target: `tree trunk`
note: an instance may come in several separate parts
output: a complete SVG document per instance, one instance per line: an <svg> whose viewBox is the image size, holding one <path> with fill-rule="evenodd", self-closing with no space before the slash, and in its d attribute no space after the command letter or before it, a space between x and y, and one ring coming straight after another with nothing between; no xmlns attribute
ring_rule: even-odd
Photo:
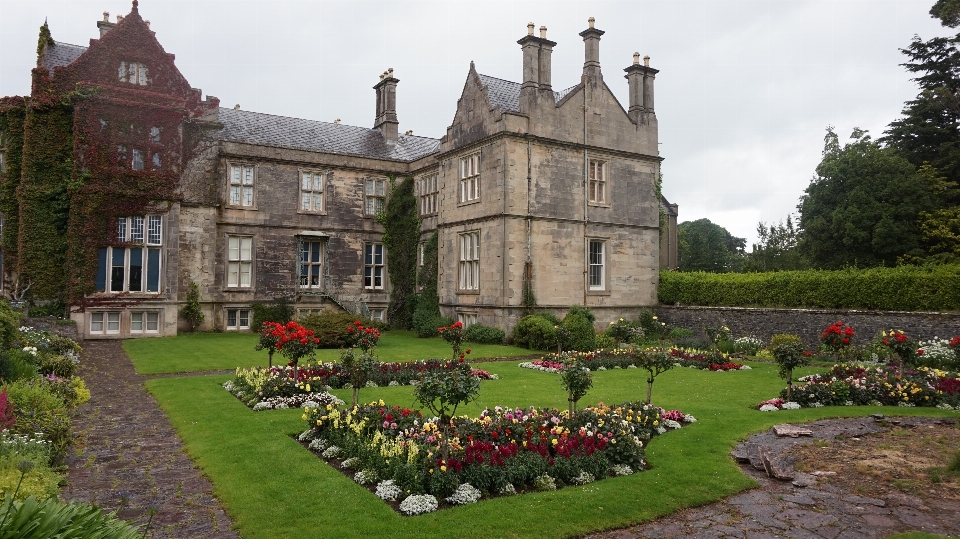
<svg viewBox="0 0 960 539"><path fill-rule="evenodd" d="M271 347L268 351L268 368L272 368L272 357L274 353L274 349Z"/></svg>
<svg viewBox="0 0 960 539"><path fill-rule="evenodd" d="M652 393L652 387L654 382L654 378L648 378L647 383L646 405L651 403Z"/></svg>
<svg viewBox="0 0 960 539"><path fill-rule="evenodd" d="M792 403L792 369L787 370L787 401Z"/></svg>
<svg viewBox="0 0 960 539"><path fill-rule="evenodd" d="M353 407L357 407L359 389L355 386L352 386L351 390L352 406Z"/></svg>
<svg viewBox="0 0 960 539"><path fill-rule="evenodd" d="M573 399L573 395L572 391L568 393L568 405L570 417L572 418L575 412L575 402L577 402Z"/></svg>

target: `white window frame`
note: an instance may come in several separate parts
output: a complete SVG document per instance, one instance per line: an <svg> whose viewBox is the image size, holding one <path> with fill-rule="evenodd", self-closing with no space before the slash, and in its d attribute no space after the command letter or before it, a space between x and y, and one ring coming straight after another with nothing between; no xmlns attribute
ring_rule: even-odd
<svg viewBox="0 0 960 539"><path fill-rule="evenodd" d="M459 248L459 290L464 291L479 291L480 261L480 231L471 231L465 233L459 234L458 240Z"/></svg>
<svg viewBox="0 0 960 539"><path fill-rule="evenodd" d="M322 289L324 280L324 262L326 246L326 242L318 238L305 236L299 238L298 255L298 282L300 288L313 289ZM315 283L312 277L316 277Z"/></svg>
<svg viewBox="0 0 960 539"><path fill-rule="evenodd" d="M464 330L472 325L479 323L479 316L477 312L456 312L457 320L463 324Z"/></svg>
<svg viewBox="0 0 960 539"><path fill-rule="evenodd" d="M120 323L121 311L97 311L91 313L88 333L95 335L116 335L120 333Z"/></svg>
<svg viewBox="0 0 960 539"><path fill-rule="evenodd" d="M325 210L325 202L324 191L326 183L326 174L311 170L302 170L300 173L300 188L299 211L313 213L323 213Z"/></svg>
<svg viewBox="0 0 960 539"><path fill-rule="evenodd" d="M438 173L433 173L421 177L418 181L419 208L420 216L432 215L438 213L439 177Z"/></svg>
<svg viewBox="0 0 960 539"><path fill-rule="evenodd" d="M127 246L112 246L106 249L104 284L104 293L112 293L159 294L163 288L163 215L148 215L142 216L117 217L116 242L120 244L132 244ZM157 289L149 291L148 273L150 256L153 251L158 259L158 276ZM132 264L134 251L140 253L140 269L139 290L132 288ZM114 273L116 269L120 282L118 288L114 286Z"/></svg>
<svg viewBox="0 0 960 539"><path fill-rule="evenodd" d="M381 322L385 321L385 313L386 309L381 307L379 308L375 308L369 309L369 319L379 321Z"/></svg>
<svg viewBox="0 0 960 539"><path fill-rule="evenodd" d="M368 242L364 244L364 251L363 255L364 267L363 284L365 290L380 290L384 289L385 281L385 250L382 243L374 242Z"/></svg>
<svg viewBox="0 0 960 539"><path fill-rule="evenodd" d="M236 331L249 330L252 317L252 310L248 307L228 307L224 309L224 327L226 331ZM246 321L244 324L244 314L246 317ZM233 323L231 326L231 316L233 319Z"/></svg>
<svg viewBox="0 0 960 539"><path fill-rule="evenodd" d="M155 334L159 333L160 323L160 311L132 311L130 314L130 334Z"/></svg>
<svg viewBox="0 0 960 539"><path fill-rule="evenodd" d="M235 235L231 234L226 236L227 273L226 284L227 288L233 288L248 289L252 288L253 278L253 236L245 235Z"/></svg>
<svg viewBox="0 0 960 539"><path fill-rule="evenodd" d="M587 246L588 287L590 291L601 291L606 290L606 240L597 238L588 239Z"/></svg>
<svg viewBox="0 0 960 539"><path fill-rule="evenodd" d="M460 203L478 201L481 195L480 186L480 151L460 158L459 174L460 180Z"/></svg>
<svg viewBox="0 0 960 539"><path fill-rule="evenodd" d="M227 205L233 207L248 209L256 209L256 184L258 169L256 165L249 163L229 163L227 169Z"/></svg>
<svg viewBox="0 0 960 539"><path fill-rule="evenodd" d="M364 215L377 215L385 210L386 191L386 180L378 178L366 178L364 182Z"/></svg>
<svg viewBox="0 0 960 539"><path fill-rule="evenodd" d="M589 202L595 204L607 204L607 165L606 161L594 159L590 159L588 163L589 181Z"/></svg>
<svg viewBox="0 0 960 539"><path fill-rule="evenodd" d="M141 62L133 62L121 61L118 68L118 81L143 86L148 85L148 70L146 65Z"/></svg>

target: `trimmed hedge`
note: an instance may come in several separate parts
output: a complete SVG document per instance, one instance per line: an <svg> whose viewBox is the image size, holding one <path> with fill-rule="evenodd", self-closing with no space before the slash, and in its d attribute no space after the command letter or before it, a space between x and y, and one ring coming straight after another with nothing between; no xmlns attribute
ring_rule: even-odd
<svg viewBox="0 0 960 539"><path fill-rule="evenodd" d="M708 306L855 309L901 311L960 311L960 264L930 267L903 266L892 268L790 271L759 273L721 273L660 271L658 298L661 304Z"/></svg>

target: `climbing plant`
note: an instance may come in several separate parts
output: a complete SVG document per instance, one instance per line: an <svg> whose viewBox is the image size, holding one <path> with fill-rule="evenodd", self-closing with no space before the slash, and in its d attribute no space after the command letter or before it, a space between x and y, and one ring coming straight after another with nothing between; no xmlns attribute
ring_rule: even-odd
<svg viewBox="0 0 960 539"><path fill-rule="evenodd" d="M383 243L386 250L387 265L390 269L391 297L388 313L388 320L392 326L404 329L410 329L416 303L417 253L420 234L420 222L417 209L417 200L414 189L414 179L408 177L398 181L391 177L391 188L385 211L378 216L378 220L384 228Z"/></svg>
<svg viewBox="0 0 960 539"><path fill-rule="evenodd" d="M3 139L0 145L5 153L6 170L0 173L0 211L5 223L0 241L3 249L3 262L9 267L16 267L17 241L19 214L16 192L20 182L23 141L23 131L26 112L26 100L22 97L8 97L0 99L0 133Z"/></svg>

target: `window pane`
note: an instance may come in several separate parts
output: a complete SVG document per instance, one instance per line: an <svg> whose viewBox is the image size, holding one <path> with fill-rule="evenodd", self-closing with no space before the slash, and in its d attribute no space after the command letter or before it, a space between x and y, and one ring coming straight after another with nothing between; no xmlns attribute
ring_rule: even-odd
<svg viewBox="0 0 960 539"><path fill-rule="evenodd" d="M230 195L230 203L234 205L240 205L240 186L231 186Z"/></svg>
<svg viewBox="0 0 960 539"><path fill-rule="evenodd" d="M313 190L321 190L322 188L322 176L318 174L314 174L316 175L313 175Z"/></svg>
<svg viewBox="0 0 960 539"><path fill-rule="evenodd" d="M122 243L127 241L127 220L124 216L117 219L117 241Z"/></svg>
<svg viewBox="0 0 960 539"><path fill-rule="evenodd" d="M135 248L130 250L130 258L128 290L132 292L138 292L142 290L142 265L143 252L142 248Z"/></svg>
<svg viewBox="0 0 960 539"><path fill-rule="evenodd" d="M149 216L148 221L148 243L152 245L160 245L162 237L162 216Z"/></svg>
<svg viewBox="0 0 960 539"><path fill-rule="evenodd" d="M385 192L385 182L381 180L377 180L379 181L376 181L376 195L381 197L384 196Z"/></svg>
<svg viewBox="0 0 960 539"><path fill-rule="evenodd" d="M238 311L232 309L227 311L227 328L236 328L237 324L237 319Z"/></svg>
<svg viewBox="0 0 960 539"><path fill-rule="evenodd" d="M228 264L228 286L234 287L238 286L239 282L239 262L232 262Z"/></svg>
<svg viewBox="0 0 960 539"><path fill-rule="evenodd" d="M144 240L144 220L143 216L135 216L131 218L130 237L130 241L134 243L142 243Z"/></svg>
<svg viewBox="0 0 960 539"><path fill-rule="evenodd" d="M250 262L240 263L240 287L249 287L251 282L251 272L252 266Z"/></svg>
<svg viewBox="0 0 960 539"><path fill-rule="evenodd" d="M239 328L249 328L249 310L239 310Z"/></svg>
<svg viewBox="0 0 960 539"><path fill-rule="evenodd" d="M91 318L91 325L90 332L103 332L104 326L104 313L92 313Z"/></svg>
<svg viewBox="0 0 960 539"><path fill-rule="evenodd" d="M133 157L132 164L132 168L135 170L143 170L144 166L143 154L141 150L137 149L133 149L132 153Z"/></svg>
<svg viewBox="0 0 960 539"><path fill-rule="evenodd" d="M139 332L143 330L143 313L131 313L131 332Z"/></svg>
<svg viewBox="0 0 960 539"><path fill-rule="evenodd" d="M95 289L98 291L105 291L107 268L107 248L100 248L98 252L98 265L95 282Z"/></svg>
<svg viewBox="0 0 960 539"><path fill-rule="evenodd" d="M247 167L243 167L243 185L252 186L253 184L253 176L254 168L249 166Z"/></svg>
<svg viewBox="0 0 960 539"><path fill-rule="evenodd" d="M252 187L243 187L243 206L253 206L253 191Z"/></svg>
<svg viewBox="0 0 960 539"><path fill-rule="evenodd" d="M319 211L322 210L322 194L318 193L313 193L313 210Z"/></svg>
<svg viewBox="0 0 960 539"><path fill-rule="evenodd" d="M304 210L310 210L311 208L310 204L311 202L311 194L309 193L303 193L302 196L301 208Z"/></svg>
<svg viewBox="0 0 960 539"><path fill-rule="evenodd" d="M306 191L310 190L311 188L311 174L305 173L302 178L302 189Z"/></svg>
<svg viewBox="0 0 960 539"><path fill-rule="evenodd" d="M252 259L252 238L248 237L240 238L240 259L247 261Z"/></svg>
<svg viewBox="0 0 960 539"><path fill-rule="evenodd" d="M233 166L231 169L231 184L241 184L241 167Z"/></svg>
<svg viewBox="0 0 960 539"><path fill-rule="evenodd" d="M240 237L230 236L228 239L228 260L239 260L239 249Z"/></svg>
<svg viewBox="0 0 960 539"><path fill-rule="evenodd" d="M374 195L375 189L374 182L375 184L374 180L366 180L366 189L365 193L370 196Z"/></svg>
<svg viewBox="0 0 960 539"><path fill-rule="evenodd" d="M120 312L111 312L107 314L107 332L119 332L120 322Z"/></svg>
<svg viewBox="0 0 960 539"><path fill-rule="evenodd" d="M159 153L154 153L152 157L152 160L154 167L158 168L162 168L161 161L161 157Z"/></svg>
<svg viewBox="0 0 960 539"><path fill-rule="evenodd" d="M153 248L148 249L147 272L147 292L160 292L160 276L161 254L160 249Z"/></svg>
<svg viewBox="0 0 960 539"><path fill-rule="evenodd" d="M124 289L125 277L125 261L126 249L115 248L111 248L112 267L111 270L111 291L118 292L122 292Z"/></svg>
<svg viewBox="0 0 960 539"><path fill-rule="evenodd" d="M146 327L147 331L158 331L158 327L159 313L146 313L147 321L147 325Z"/></svg>

